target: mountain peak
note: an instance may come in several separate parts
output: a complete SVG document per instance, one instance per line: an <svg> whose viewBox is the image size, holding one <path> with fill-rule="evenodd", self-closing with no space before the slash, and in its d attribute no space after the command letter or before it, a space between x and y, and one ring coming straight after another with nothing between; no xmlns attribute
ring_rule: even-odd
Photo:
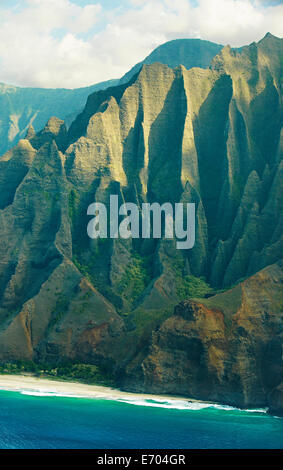
<svg viewBox="0 0 283 470"><path fill-rule="evenodd" d="M269 32L267 32L263 39L268 38L275 38L277 37L273 35Z"/></svg>
<svg viewBox="0 0 283 470"><path fill-rule="evenodd" d="M57 134L61 131L62 127L65 127L65 125L64 121L60 119L55 116L51 116L44 128L44 131L51 132L52 134L59 135Z"/></svg>
<svg viewBox="0 0 283 470"><path fill-rule="evenodd" d="M32 124L30 124L27 131L25 139L29 140L33 138L33 136L34 138L36 134L34 128Z"/></svg>
<svg viewBox="0 0 283 470"><path fill-rule="evenodd" d="M148 65L158 62L167 65L171 68L175 68L181 64L187 69L194 67L208 68L214 56L219 53L223 46L212 42L200 39L177 39L175 40L169 41L159 46L155 49L142 61L137 64L127 73L121 78L120 83L126 83L134 75L139 72L144 63Z"/></svg>
<svg viewBox="0 0 283 470"><path fill-rule="evenodd" d="M274 35L269 32L267 32L263 38L257 43L260 44L267 41L282 41L282 38L278 37Z"/></svg>
<svg viewBox="0 0 283 470"><path fill-rule="evenodd" d="M48 142L51 143L54 139L60 150L62 146L64 146L67 134L67 129L64 121L54 116L52 116L48 121L45 126L40 132L36 134L30 139L32 144L34 148L38 149L46 143Z"/></svg>

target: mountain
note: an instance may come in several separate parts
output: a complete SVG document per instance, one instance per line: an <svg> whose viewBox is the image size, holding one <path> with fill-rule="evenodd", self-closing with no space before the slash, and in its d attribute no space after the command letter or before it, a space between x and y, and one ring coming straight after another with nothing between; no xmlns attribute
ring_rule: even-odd
<svg viewBox="0 0 283 470"><path fill-rule="evenodd" d="M79 112L83 110L88 96L95 91L104 90L109 87L128 82L140 69L143 64L151 64L155 62L160 62L173 68L182 63L187 69L195 66L202 67L207 67L215 55L219 52L222 47L211 42L197 39L182 39L168 42L157 48L143 61L135 66L121 79L105 81L89 87L71 90L67 89L53 89L23 88L0 84L0 155L4 154L7 150L17 144L20 139L24 138L30 125L38 132L43 127L50 117L55 116L64 120L68 126Z"/></svg>
<svg viewBox="0 0 283 470"><path fill-rule="evenodd" d="M94 364L111 374L117 384L129 390L180 393L197 398L217 400L239 406L268 406L272 397L273 409L281 398L282 366L281 360L282 322L283 195L282 132L282 40L268 34L264 39L238 51L225 46L214 58L210 68L186 68L182 65L173 69L161 63L146 65L127 83L91 94L82 113L78 115L68 130L62 120L52 117L39 133L32 132L4 155L0 162L0 361L23 359L56 364L63 361ZM110 194L116 194L122 202L194 202L196 206L196 244L191 250L177 250L175 239L90 239L87 235L87 208L94 200L108 204Z"/></svg>
<svg viewBox="0 0 283 470"><path fill-rule="evenodd" d="M106 88L117 82L114 80L110 80L89 87L71 90L72 89L55 89L25 88L12 86L0 83L0 156L16 144L22 138L24 138L30 126L33 126L36 131L39 131L45 124L51 116L56 115L58 118L65 119L69 125L77 114L84 108L88 95L97 90Z"/></svg>
<svg viewBox="0 0 283 470"><path fill-rule="evenodd" d="M120 84L127 83L135 74L139 72L143 65L149 65L158 62L167 65L172 68L182 65L188 69L195 67L207 68L210 64L213 58L219 53L223 46L209 41L198 39L178 39L176 40L169 41L159 46L142 61L137 64L120 79Z"/></svg>

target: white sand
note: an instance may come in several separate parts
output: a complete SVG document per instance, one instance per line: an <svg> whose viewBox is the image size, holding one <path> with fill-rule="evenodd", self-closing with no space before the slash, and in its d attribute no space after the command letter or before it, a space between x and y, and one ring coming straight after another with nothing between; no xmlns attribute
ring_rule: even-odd
<svg viewBox="0 0 283 470"><path fill-rule="evenodd" d="M68 397L75 397L96 398L120 400L153 400L162 402L171 401L169 402L182 400L194 402L197 401L182 397L159 395L155 395L132 393L122 391L108 387L83 384L75 382L68 382L36 377L27 375L8 375L0 375L0 390L12 391L16 391L28 394L56 395Z"/></svg>
<svg viewBox="0 0 283 470"><path fill-rule="evenodd" d="M21 375L12 375L0 374L0 390L12 391L19 392L26 395L45 396L77 397L80 398L105 399L125 402L137 405L186 410L200 410L211 406L219 409L228 410L235 410L235 408L227 405L215 404L213 402L197 400L186 397L176 396L157 395L126 392L109 387L94 385L89 385L75 382L59 381L46 378L38 378L29 374ZM250 409L245 411L266 413L266 408L259 409Z"/></svg>

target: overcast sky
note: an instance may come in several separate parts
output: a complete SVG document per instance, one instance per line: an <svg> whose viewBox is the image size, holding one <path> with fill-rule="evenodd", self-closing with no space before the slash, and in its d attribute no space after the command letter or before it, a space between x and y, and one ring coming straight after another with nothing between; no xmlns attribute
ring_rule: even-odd
<svg viewBox="0 0 283 470"><path fill-rule="evenodd" d="M234 46L239 46L260 40L268 31L277 36L282 36L283 12L283 1L243 0L96 0L0 0L0 82L24 86L51 87L63 87L70 88L86 86L105 80L122 76L127 70L150 53L155 47L169 40L179 38L200 38Z"/></svg>

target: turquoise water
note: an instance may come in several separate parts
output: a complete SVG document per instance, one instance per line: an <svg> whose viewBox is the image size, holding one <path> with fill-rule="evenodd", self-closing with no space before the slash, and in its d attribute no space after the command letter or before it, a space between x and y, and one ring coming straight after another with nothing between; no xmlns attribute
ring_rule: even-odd
<svg viewBox="0 0 283 470"><path fill-rule="evenodd" d="M197 449L202 448L270 448L283 448L283 419L270 416L261 411L243 411L227 407L216 406L210 407L199 403L191 404L184 401L161 403L155 401L137 400L132 403L108 400L60 397L56 396L33 396L14 392L0 391L0 449L7 449L63 449L86 449L161 448Z"/></svg>

